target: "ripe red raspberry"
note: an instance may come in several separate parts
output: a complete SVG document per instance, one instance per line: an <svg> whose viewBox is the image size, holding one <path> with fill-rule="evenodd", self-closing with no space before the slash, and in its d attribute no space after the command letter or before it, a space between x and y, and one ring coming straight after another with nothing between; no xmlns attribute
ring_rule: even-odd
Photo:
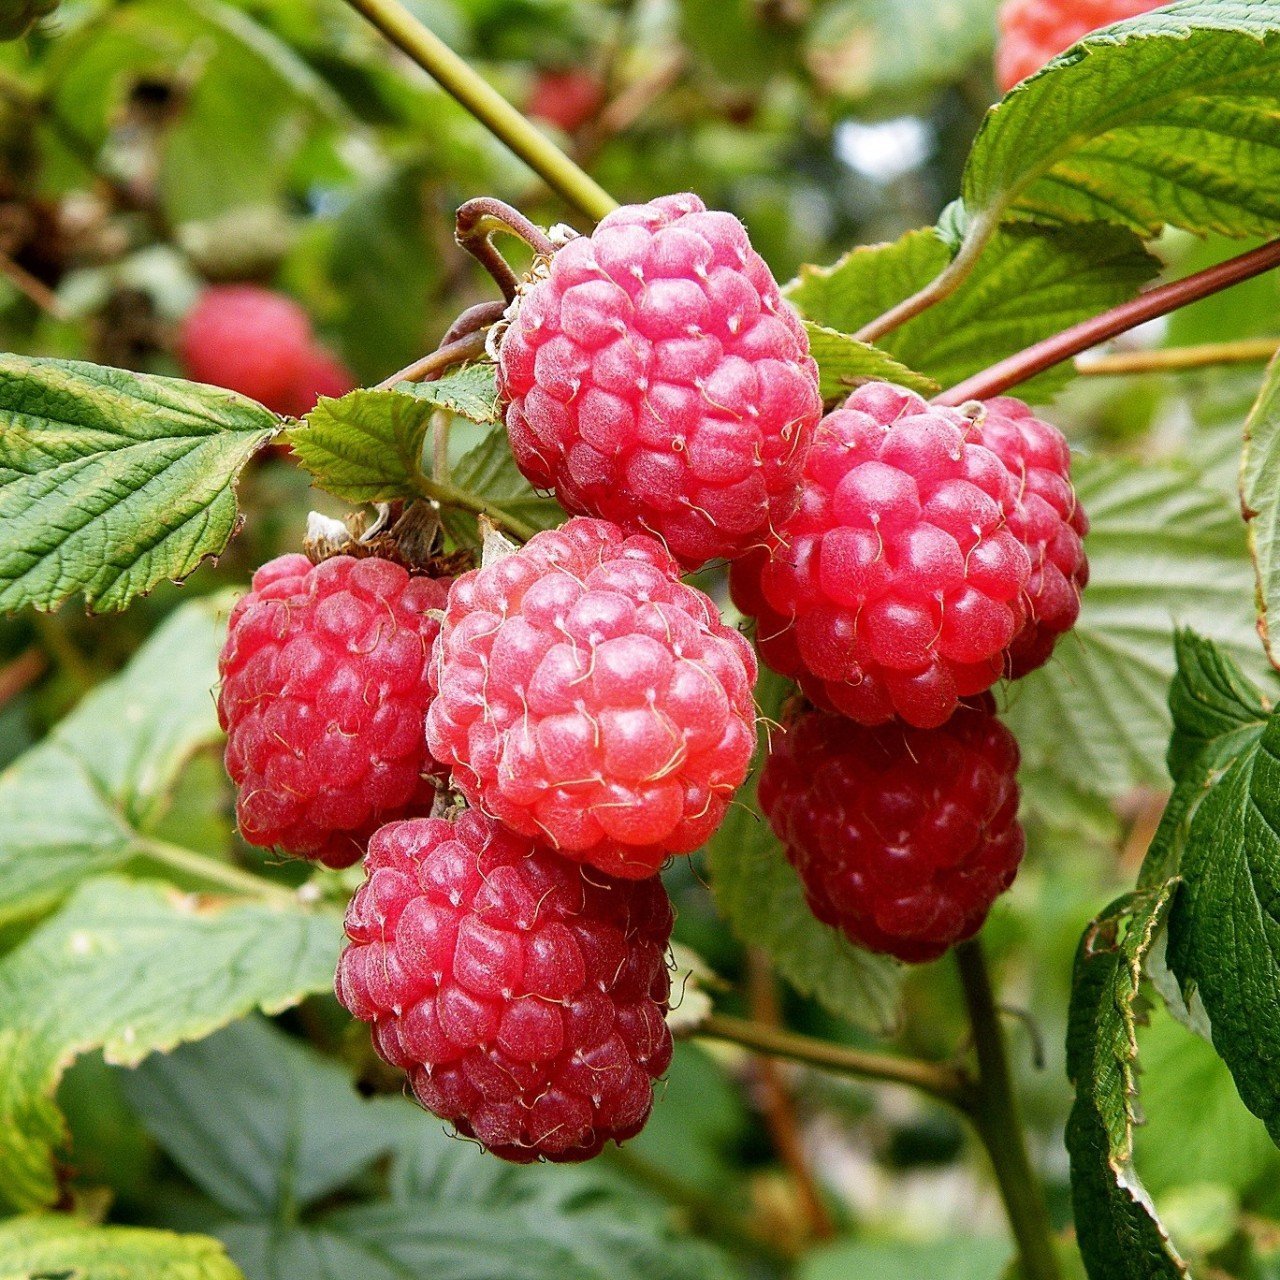
<svg viewBox="0 0 1280 1280"><path fill-rule="evenodd" d="M672 925L671 906L659 880L629 881L600 876L469 810L452 823L438 818L393 823L374 834L365 865L368 878L350 905L345 924L351 943L340 959L335 990L353 1016L372 1023L375 1047L386 1061L407 1071L420 1103L502 1158L523 1163L542 1157L555 1162L590 1159L611 1139L620 1142L641 1131L653 1103L652 1081L666 1071L673 1045L664 1017L670 990L665 958Z"/></svg>
<svg viewBox="0 0 1280 1280"><path fill-rule="evenodd" d="M886 383L868 383L821 422L808 460L801 504L768 553L756 552L733 564L731 581L739 608L758 619L757 637L763 659L783 674L795 677L813 701L865 724L885 723L895 715L921 728L940 725L962 699L985 691L1004 673L1007 648L1025 625L1030 556L1007 525L1017 497L1014 476L982 442L971 419L954 409L931 406L914 393Z"/></svg>
<svg viewBox="0 0 1280 1280"><path fill-rule="evenodd" d="M535 486L553 488L567 511L614 520L630 532L650 531L688 568L698 567L714 557L739 555L795 509L800 472L821 410L817 376L802 323L749 243L743 224L726 212L708 212L697 196L678 195L614 211L592 233L569 241L528 287L500 341L497 373L512 447L522 472Z"/></svg>
<svg viewBox="0 0 1280 1280"><path fill-rule="evenodd" d="M998 14L999 36L996 54L996 74L1000 89L1006 92L1093 30L1146 13L1158 7L1161 0L1006 0Z"/></svg>
<svg viewBox="0 0 1280 1280"><path fill-rule="evenodd" d="M604 101L604 86L599 77L589 70L580 67L555 70L543 70L536 77L527 105L527 114L547 122L570 134L577 132L597 113Z"/></svg>
<svg viewBox="0 0 1280 1280"><path fill-rule="evenodd" d="M1014 475L1018 486L1018 500L1009 516L1009 530L1028 550L1032 570L1026 591L1028 620L1009 648L1006 675L1018 678L1046 663L1059 637L1074 626L1080 611L1080 595L1088 580L1088 566L1082 539L1088 530L1087 516L1077 500L1070 478L1070 451L1060 430L1034 416L1024 403L1008 396L987 401L975 423L982 444L991 449Z"/></svg>
<svg viewBox="0 0 1280 1280"><path fill-rule="evenodd" d="M309 317L295 301L281 294L253 284L216 285L205 290L184 320L179 337L179 353L188 378L230 389L260 402L274 412L285 413L296 400L296 387L313 353L313 333Z"/></svg>
<svg viewBox="0 0 1280 1280"><path fill-rule="evenodd" d="M281 848L337 868L357 862L371 833L386 820L430 811L435 791L427 774L438 768L426 750L421 725L431 696L428 681L431 647L440 627L428 613L444 606L448 583L411 575L390 560L335 557L316 566L296 553L271 560L254 574L252 590L235 605L220 660L219 719L228 736L225 767L238 788L237 813L242 836L253 845Z"/></svg>
<svg viewBox="0 0 1280 1280"><path fill-rule="evenodd" d="M678 567L655 540L641 534L628 537L611 523L580 518L535 536L523 549L454 581L431 675L437 694L426 719L432 754L452 767L455 782L473 805L521 834L542 838L564 855L629 879L652 875L669 853L690 853L711 836L746 774L755 741L753 690L757 666L748 641L722 623L711 599L678 580Z"/></svg>
<svg viewBox="0 0 1280 1280"><path fill-rule="evenodd" d="M759 804L804 882L808 903L819 920L843 931L857 945L910 962L930 961L979 930L994 900L1012 883L1024 851L1024 835L1018 822L1017 741L992 713L989 696L976 705L964 704L942 728L921 730L894 723L870 729L828 712L805 710L773 743L759 782Z"/></svg>

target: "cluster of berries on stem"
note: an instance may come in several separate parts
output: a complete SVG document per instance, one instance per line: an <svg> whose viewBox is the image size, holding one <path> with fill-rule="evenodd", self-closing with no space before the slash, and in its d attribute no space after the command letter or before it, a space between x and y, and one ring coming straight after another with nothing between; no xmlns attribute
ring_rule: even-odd
<svg viewBox="0 0 1280 1280"><path fill-rule="evenodd" d="M517 547L490 534L481 565L449 581L372 556L282 557L261 568L230 620L219 705L244 838L338 867L364 857L365 881L350 905L336 992L427 1107L505 1159L578 1160L640 1130L671 1054L666 957L673 912L657 874L668 856L694 853L716 832L755 754L755 650L681 573L728 559L735 601L755 622L760 654L806 694L774 739L758 785L761 807L801 877L814 914L865 947L911 961L930 960L976 931L1021 860L1015 741L995 717L990 686L1038 667L1075 619L1087 570L1063 437L1013 399L943 409L889 383L867 383L825 417L805 328L735 219L683 194L615 211L588 236L549 237L492 200L460 210L458 241L491 269L508 305L489 337L514 458L532 483L550 489L575 517ZM498 229L525 236L536 252L532 273L518 281L488 239ZM449 337L497 318L492 304L460 320ZM444 818L438 798L452 791L468 806Z"/></svg>

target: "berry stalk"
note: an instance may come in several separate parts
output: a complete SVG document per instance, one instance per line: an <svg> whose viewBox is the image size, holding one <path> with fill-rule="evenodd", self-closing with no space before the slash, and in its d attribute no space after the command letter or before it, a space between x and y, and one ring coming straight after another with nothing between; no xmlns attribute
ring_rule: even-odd
<svg viewBox="0 0 1280 1280"><path fill-rule="evenodd" d="M801 1034L726 1015L712 1014L700 1023L694 1035L733 1042L756 1052L852 1077L904 1085L918 1089L943 1102L963 1110L972 1085L966 1073L948 1065L853 1049Z"/></svg>
<svg viewBox="0 0 1280 1280"><path fill-rule="evenodd" d="M1214 367L1268 362L1280 349L1280 338L1271 337L1199 344L1182 347L1135 351L1126 351L1077 357L1075 373L1085 376L1109 376L1154 373L1180 372Z"/></svg>
<svg viewBox="0 0 1280 1280"><path fill-rule="evenodd" d="M988 1153L1019 1251L1024 1280L1061 1280L1043 1188L1032 1167L1025 1144L1023 1124L1012 1083L1004 1034L981 944L977 938L956 946L955 954L972 1029L980 1073L970 1090L966 1110Z"/></svg>
<svg viewBox="0 0 1280 1280"><path fill-rule="evenodd" d="M396 0L346 0L350 5L424 70L572 206L588 218L599 221L618 203L571 159L537 129L466 63Z"/></svg>
<svg viewBox="0 0 1280 1280"><path fill-rule="evenodd" d="M936 404L958 406L968 401L991 398L1088 349L1140 325L1280 266L1280 240L1276 240L1184 278L1152 289L1120 305L1019 352L947 390L933 399Z"/></svg>
<svg viewBox="0 0 1280 1280"><path fill-rule="evenodd" d="M284 907L296 906L298 899L293 890L219 860L167 842L153 839L147 839L138 843L141 855L169 869L205 882L227 892Z"/></svg>

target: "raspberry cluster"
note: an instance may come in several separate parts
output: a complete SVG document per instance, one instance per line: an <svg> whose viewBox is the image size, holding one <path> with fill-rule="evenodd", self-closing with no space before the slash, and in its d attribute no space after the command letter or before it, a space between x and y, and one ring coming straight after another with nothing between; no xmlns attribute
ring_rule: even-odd
<svg viewBox="0 0 1280 1280"><path fill-rule="evenodd" d="M995 898L1012 883L1024 851L1023 831L1017 821L1017 745L1010 732L993 716L989 698L961 706L943 727L924 731L895 722L875 728L860 726L839 715L815 710L802 712L775 741L759 782L760 806L802 878L812 912L859 945L910 962L930 961L979 930Z"/></svg>
<svg viewBox="0 0 1280 1280"><path fill-rule="evenodd" d="M579 518L532 538L524 548L456 580L450 592L431 678L435 694L427 718L427 741L470 803L521 834L538 837L564 854L620 877L652 876L669 853L690 853L711 836L747 771L755 743L753 689L757 667L749 643L722 622L709 597L679 581L679 567L651 536L631 535L604 521Z"/></svg>
<svg viewBox="0 0 1280 1280"><path fill-rule="evenodd" d="M406 1070L421 1103L507 1160L582 1160L598 1153L607 1140L624 1140L641 1130L653 1103L652 1083L669 1064L673 1043L664 1019L670 988L665 956L673 922L670 904L657 878L621 881L586 869L472 811L452 822L436 819L404 821L383 827L373 838L365 864L367 879L347 910L346 929L351 942L338 965L336 993L352 1015L373 1023L375 1044L385 1060Z"/></svg>
<svg viewBox="0 0 1280 1280"><path fill-rule="evenodd" d="M348 370L316 339L309 317L295 301L281 294L256 285L232 284L207 287L184 319L179 336L178 350L187 377L235 391L256 400L279 415L300 416L310 411L319 396L344 396L355 384Z"/></svg>
<svg viewBox="0 0 1280 1280"><path fill-rule="evenodd" d="M537 487L553 488L565 509L653 533L687 569L744 552L793 511L811 434L821 412L817 373L802 323L732 214L710 210L694 195L677 195L613 211L590 235L572 239L559 250L523 294L498 349L499 384L511 446L523 474Z"/></svg>
<svg viewBox="0 0 1280 1280"><path fill-rule="evenodd" d="M235 605L220 661L219 719L228 736L225 767L238 788L237 815L242 835L252 844L283 849L337 868L357 862L376 827L391 819L429 811L436 791L429 775L437 768L423 741L423 721L431 696L428 679L430 652L440 626L432 615L446 604L447 582L411 575L391 561L338 556L314 567L305 556L290 553L267 563L254 574L252 590Z"/></svg>
<svg viewBox="0 0 1280 1280"><path fill-rule="evenodd" d="M1093 30L1146 13L1160 6L1152 0L1005 0L998 14L999 36L996 53L996 76L1000 89L1006 92Z"/></svg>

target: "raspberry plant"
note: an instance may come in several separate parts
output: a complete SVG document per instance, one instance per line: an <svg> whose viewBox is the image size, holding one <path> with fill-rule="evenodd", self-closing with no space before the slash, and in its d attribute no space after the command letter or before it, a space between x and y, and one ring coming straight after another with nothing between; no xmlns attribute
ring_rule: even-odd
<svg viewBox="0 0 1280 1280"><path fill-rule="evenodd" d="M1280 1158L1280 750L1274 716L1280 449L1280 6L1272 0L954 5L770 4L342 1L0 5L0 468L0 1210L0 1275L276 1280L333 1277L1021 1276L1023 1280L1262 1280L1276 1269Z"/></svg>

